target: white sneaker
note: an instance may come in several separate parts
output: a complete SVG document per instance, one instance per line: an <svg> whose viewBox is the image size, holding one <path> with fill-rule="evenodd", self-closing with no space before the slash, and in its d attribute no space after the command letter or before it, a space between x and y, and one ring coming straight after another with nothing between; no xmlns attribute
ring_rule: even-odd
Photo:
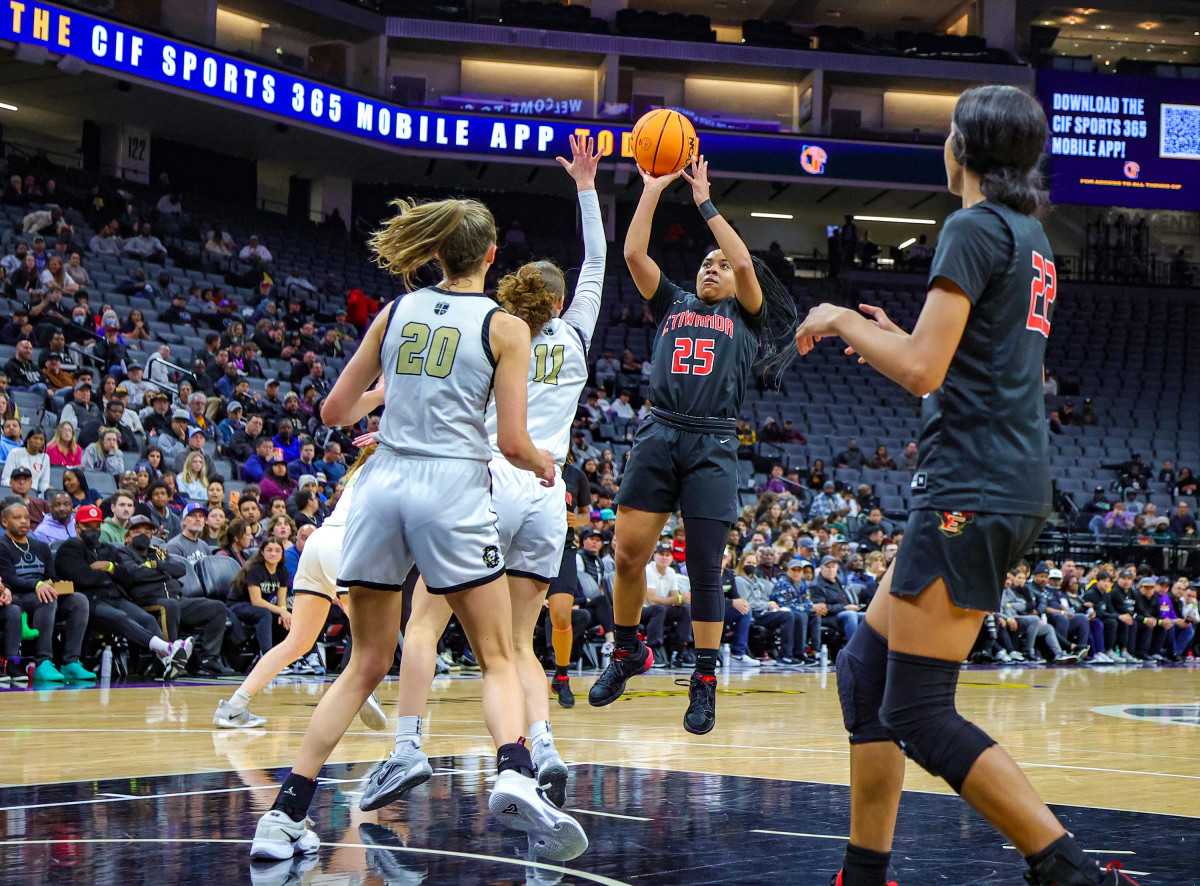
<svg viewBox="0 0 1200 886"><path fill-rule="evenodd" d="M315 650L304 657L304 661L310 670L310 673L317 675L325 675L326 669L323 660L319 651Z"/></svg>
<svg viewBox="0 0 1200 886"><path fill-rule="evenodd" d="M212 721L214 725L221 728L248 728L261 727L267 722L266 718L252 714L247 707L239 710L230 705L227 700L221 700L218 705Z"/></svg>
<svg viewBox="0 0 1200 886"><path fill-rule="evenodd" d="M381 706L377 693L372 692L361 708L358 715L360 719L367 728L377 731L385 729L387 725L387 717Z"/></svg>
<svg viewBox="0 0 1200 886"><path fill-rule="evenodd" d="M1142 662L1127 649L1121 653L1120 660L1126 663L1133 664L1139 664Z"/></svg>
<svg viewBox="0 0 1200 886"><path fill-rule="evenodd" d="M375 765L366 775L364 789L359 804L361 811L370 811L395 801L412 789L422 784L432 776L432 769L424 752L410 741L404 741L386 758Z"/></svg>
<svg viewBox="0 0 1200 886"><path fill-rule="evenodd" d="M761 668L762 664L759 660L745 653L738 655L731 655L730 660L731 667L739 667L755 669Z"/></svg>
<svg viewBox="0 0 1200 886"><path fill-rule="evenodd" d="M1092 663L1103 664L1111 664L1112 660L1106 652L1097 652L1092 658Z"/></svg>
<svg viewBox="0 0 1200 886"><path fill-rule="evenodd" d="M997 653L996 658L997 660L1003 663L1008 663L1012 660L1007 650L1002 649Z"/></svg>
<svg viewBox="0 0 1200 886"><path fill-rule="evenodd" d="M1013 651L1010 655L1010 660L1016 662L1025 662L1028 660L1025 654L1019 651Z"/></svg>
<svg viewBox="0 0 1200 886"><path fill-rule="evenodd" d="M568 775L568 769L561 756L556 749L551 746L546 752L534 760L538 783L550 801L560 808L565 807L565 792Z"/></svg>
<svg viewBox="0 0 1200 886"><path fill-rule="evenodd" d="M525 776L514 770L506 770L497 776L489 798L489 811L505 827L527 832L533 845L538 853L554 861L568 861L581 855L588 848L588 840L584 831L576 820L552 804L532 777Z"/></svg>
<svg viewBox="0 0 1200 886"><path fill-rule="evenodd" d="M250 852L251 859L266 859L285 860L295 855L317 852L320 846L319 838L311 828L312 820L308 818L298 822L293 820L281 810L270 810L259 819Z"/></svg>

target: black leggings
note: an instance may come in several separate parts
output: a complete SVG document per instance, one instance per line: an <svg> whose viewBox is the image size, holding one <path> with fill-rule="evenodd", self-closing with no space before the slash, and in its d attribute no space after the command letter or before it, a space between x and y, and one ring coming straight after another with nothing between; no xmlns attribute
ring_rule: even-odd
<svg viewBox="0 0 1200 886"><path fill-rule="evenodd" d="M122 635L132 642L140 646L149 647L150 641L156 636L165 641L159 620L129 600L121 599L98 601L94 599L90 601L92 622L103 629L113 631Z"/></svg>
<svg viewBox="0 0 1200 886"><path fill-rule="evenodd" d="M685 519L686 535L686 564L691 586L691 615L693 621L723 623L725 611L725 601L721 586L722 569L721 565L724 548L728 540L729 524L723 521L705 518L690 517Z"/></svg>

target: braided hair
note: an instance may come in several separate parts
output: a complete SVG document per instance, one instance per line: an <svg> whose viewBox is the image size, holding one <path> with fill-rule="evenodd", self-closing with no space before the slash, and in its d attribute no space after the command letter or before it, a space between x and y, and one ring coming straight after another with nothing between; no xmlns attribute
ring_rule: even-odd
<svg viewBox="0 0 1200 886"><path fill-rule="evenodd" d="M780 381L783 369L799 355L793 335L799 322L796 304L790 292L761 259L752 257L755 275L763 295L763 302L759 318L761 328L758 364L762 371L775 376L777 387Z"/></svg>

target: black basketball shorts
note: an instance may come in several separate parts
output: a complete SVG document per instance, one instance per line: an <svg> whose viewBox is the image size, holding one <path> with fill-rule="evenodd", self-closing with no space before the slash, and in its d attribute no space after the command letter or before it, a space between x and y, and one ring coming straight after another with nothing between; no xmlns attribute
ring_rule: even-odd
<svg viewBox="0 0 1200 886"><path fill-rule="evenodd" d="M735 433L693 432L670 427L650 417L643 421L636 432L633 448L615 501L615 505L653 513L671 513L678 508L685 522L689 517L713 519L731 523L737 518L737 456L738 440Z"/></svg>
<svg viewBox="0 0 1200 886"><path fill-rule="evenodd" d="M559 594L568 594L574 597L578 585L577 570L577 559L578 549L572 544L565 544L563 551L560 567L556 577L551 580L548 590L548 596Z"/></svg>
<svg viewBox="0 0 1200 886"><path fill-rule="evenodd" d="M893 572L891 593L902 596L917 596L938 578L945 580L952 602L961 608L989 612L998 612L1007 570L1019 562L1035 543L1045 523L1045 518L1036 516L921 510L914 510L910 514Z"/></svg>

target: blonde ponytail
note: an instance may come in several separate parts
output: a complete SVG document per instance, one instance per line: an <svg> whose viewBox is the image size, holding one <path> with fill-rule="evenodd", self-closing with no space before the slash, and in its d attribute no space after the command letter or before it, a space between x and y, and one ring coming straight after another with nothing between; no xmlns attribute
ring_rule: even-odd
<svg viewBox="0 0 1200 886"><path fill-rule="evenodd" d="M369 246L375 254L374 261L385 270L402 278L406 286L411 286L413 274L435 259L445 277L454 278L477 270L496 240L495 222L488 208L474 199L451 199L420 204L413 200L398 199L390 203L398 213L371 236Z"/></svg>

